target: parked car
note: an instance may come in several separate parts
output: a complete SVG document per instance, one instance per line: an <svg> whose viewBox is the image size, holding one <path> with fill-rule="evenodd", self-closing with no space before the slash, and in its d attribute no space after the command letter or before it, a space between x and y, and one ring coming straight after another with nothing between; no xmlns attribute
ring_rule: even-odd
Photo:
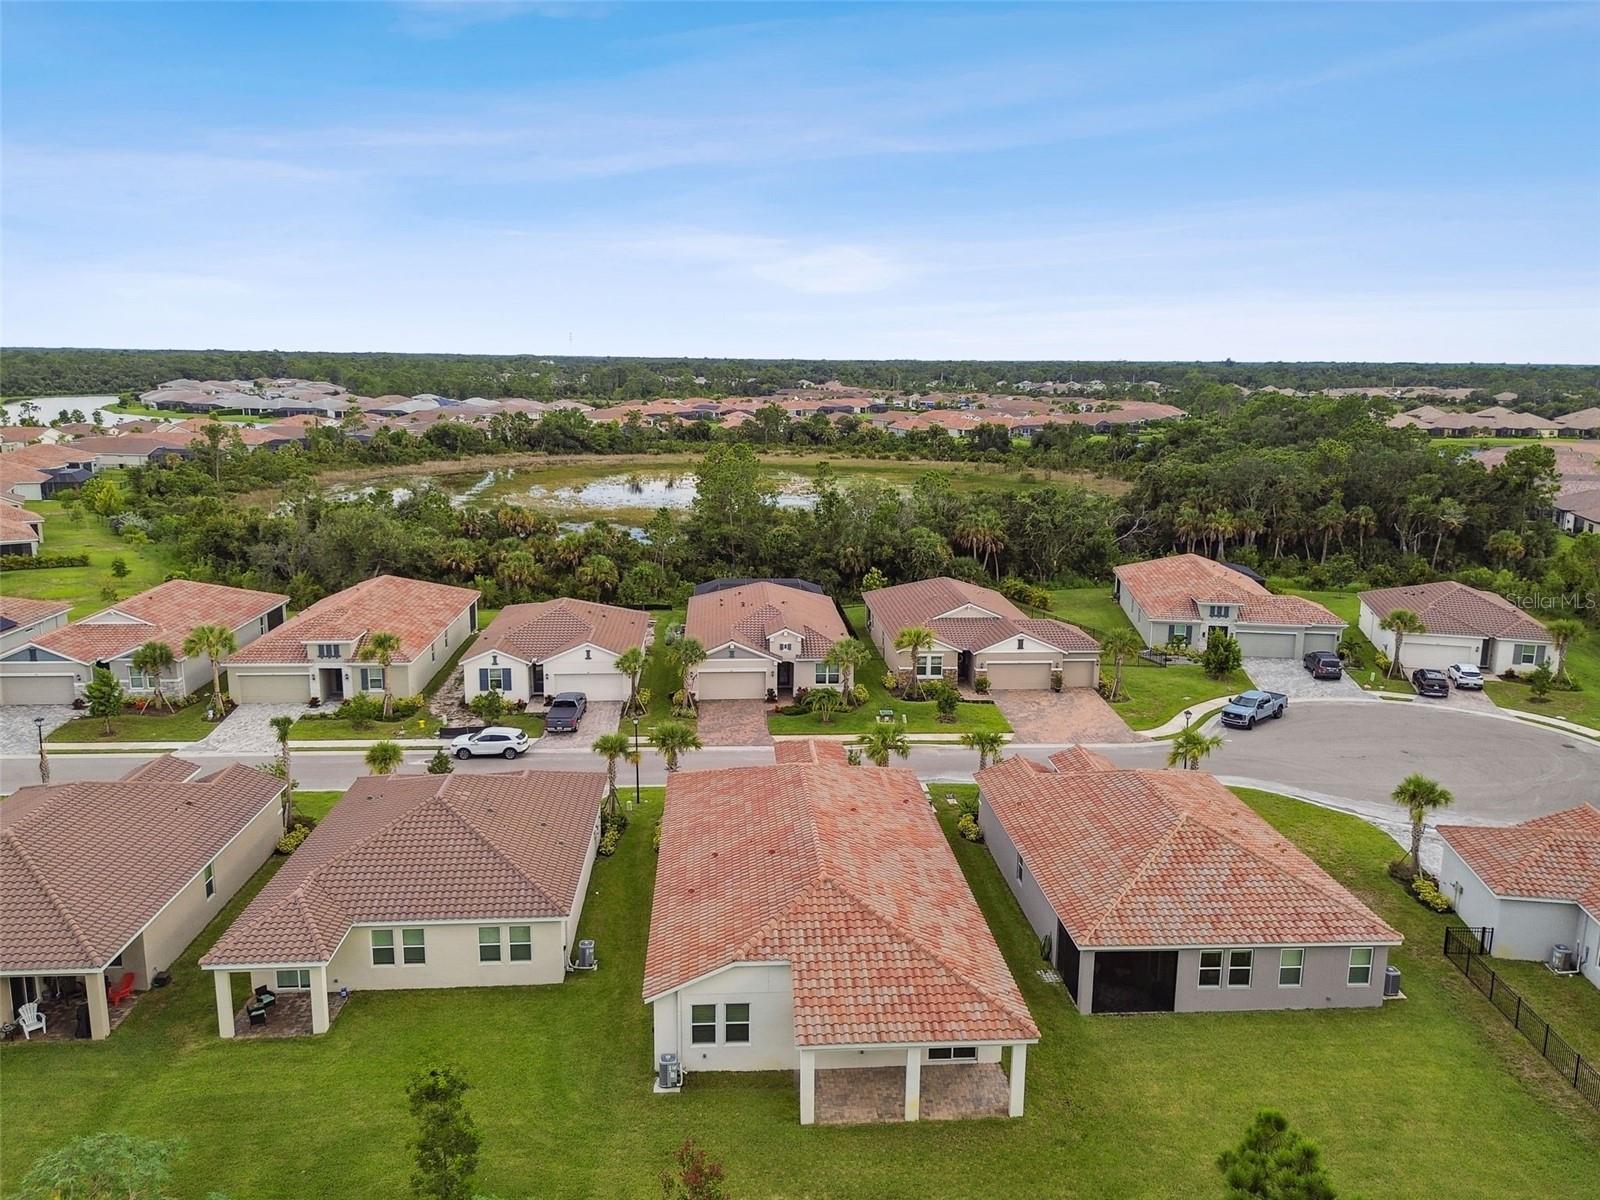
<svg viewBox="0 0 1600 1200"><path fill-rule="evenodd" d="M514 760L530 748L530 739L525 731L512 727L492 726L460 735L451 742L452 753L459 759L483 756L500 756Z"/></svg>
<svg viewBox="0 0 1600 1200"><path fill-rule="evenodd" d="M1316 679L1330 679L1337 680L1343 676L1343 662L1335 652L1323 650L1310 652L1303 656L1303 667Z"/></svg>
<svg viewBox="0 0 1600 1200"><path fill-rule="evenodd" d="M585 693L565 692L556 695L546 713L545 730L550 733L565 732L576 732L586 709L587 702Z"/></svg>
<svg viewBox="0 0 1600 1200"><path fill-rule="evenodd" d="M1469 663L1456 663L1449 666L1446 671L1446 675L1454 684L1457 689L1470 690L1482 690L1484 682L1480 667Z"/></svg>
<svg viewBox="0 0 1600 1200"><path fill-rule="evenodd" d="M1232 698L1221 714L1222 724L1229 727L1253 729L1257 722L1269 718L1281 718L1286 710L1288 697L1283 693L1250 690Z"/></svg>
<svg viewBox="0 0 1600 1200"><path fill-rule="evenodd" d="M1419 668L1412 673L1411 680L1417 693L1423 697L1440 698L1449 697L1450 683L1445 673L1429 668Z"/></svg>

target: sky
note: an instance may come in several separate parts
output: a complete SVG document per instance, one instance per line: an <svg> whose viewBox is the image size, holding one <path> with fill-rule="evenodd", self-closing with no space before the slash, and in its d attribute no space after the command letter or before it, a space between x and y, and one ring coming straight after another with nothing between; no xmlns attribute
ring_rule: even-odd
<svg viewBox="0 0 1600 1200"><path fill-rule="evenodd" d="M0 64L0 341L13 345L764 357L1600 362L1600 5L1391 4L969 5L491 3L240 4L4 3Z"/></svg>

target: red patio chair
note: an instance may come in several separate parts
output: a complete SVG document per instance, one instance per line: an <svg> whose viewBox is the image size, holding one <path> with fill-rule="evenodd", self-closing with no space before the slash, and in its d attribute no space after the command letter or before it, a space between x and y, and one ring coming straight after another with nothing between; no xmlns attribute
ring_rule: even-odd
<svg viewBox="0 0 1600 1200"><path fill-rule="evenodd" d="M108 1004L113 1007L118 1006L132 995L134 988L135 976L133 972L125 972L116 984L108 987L107 998Z"/></svg>

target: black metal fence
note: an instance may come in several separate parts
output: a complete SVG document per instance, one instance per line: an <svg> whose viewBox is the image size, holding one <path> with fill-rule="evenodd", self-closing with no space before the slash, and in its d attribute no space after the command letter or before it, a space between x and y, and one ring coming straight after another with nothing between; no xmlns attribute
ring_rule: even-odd
<svg viewBox="0 0 1600 1200"><path fill-rule="evenodd" d="M1450 926L1445 929L1444 954L1482 994L1486 996L1544 1058L1591 1103L1600 1106L1600 1073L1593 1062L1585 1059L1509 985L1505 983L1488 963L1486 956L1492 945L1493 928L1474 929Z"/></svg>

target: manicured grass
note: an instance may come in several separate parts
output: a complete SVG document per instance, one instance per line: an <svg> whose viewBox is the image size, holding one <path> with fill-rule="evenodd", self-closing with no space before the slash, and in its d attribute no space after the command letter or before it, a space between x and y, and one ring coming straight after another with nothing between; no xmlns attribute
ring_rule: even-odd
<svg viewBox="0 0 1600 1200"><path fill-rule="evenodd" d="M1451 1200L1590 1194L1600 1120L1439 955L1442 921L1404 898L1382 872L1395 844L1355 819L1268 796L1248 800L1403 930L1406 1001L1371 1011L1081 1018L1058 985L1040 980L1037 944L983 846L957 841L954 848L1044 1035L1029 1055L1025 1119L845 1128L801 1128L792 1073L692 1075L680 1097L650 1094L650 1013L639 999L655 862L648 837L661 792L652 788L614 858L596 862L580 934L597 940L601 970L552 987L358 993L323 1037L229 1043L216 1037L212 987L194 963L283 860L272 860L175 965L173 986L144 996L109 1042L3 1046L1 1174L7 1192L40 1154L77 1134L106 1129L188 1140L171 1191L182 1200L224 1190L234 1200L300 1195L397 1196L408 1193L406 1076L441 1061L459 1064L473 1086L465 1100L484 1138L477 1190L507 1196L634 1198L653 1194L671 1152L691 1135L726 1167L730 1196L836 1198L1184 1198L1220 1195L1214 1155L1236 1141L1257 1107L1277 1107L1319 1144L1340 1195L1425 1196L1447 1181ZM937 805L947 831L955 811Z"/></svg>
<svg viewBox="0 0 1600 1200"><path fill-rule="evenodd" d="M1585 637L1567 647L1567 673L1580 690L1574 691L1553 689L1543 701L1534 698L1525 679L1515 680L1487 679L1484 688L1496 704L1542 715L1557 716L1600 730L1600 631L1590 630Z"/></svg>
<svg viewBox="0 0 1600 1200"><path fill-rule="evenodd" d="M686 608L659 611L655 616L653 640L639 686L650 693L650 702L640 724L642 730L647 731L663 721L674 719L684 720L692 726L696 718L673 718L671 698L680 678L670 659L671 648L667 643L667 630L673 625L682 626L686 616Z"/></svg>
<svg viewBox="0 0 1600 1200"><path fill-rule="evenodd" d="M90 566L6 571L5 588L6 595L71 602L70 618L75 620L115 603L102 595L102 587L111 586L120 600L163 582L175 565L167 551L157 544L133 545L121 539L99 518L83 512L76 524L63 513L60 501L28 501L26 507L44 517L44 538L39 551L44 555L89 555ZM112 561L121 557L129 572L120 579L112 573Z"/></svg>
<svg viewBox="0 0 1600 1200"><path fill-rule="evenodd" d="M294 797L295 812L319 821L326 815L343 793L337 790L310 790L296 789Z"/></svg>
<svg viewBox="0 0 1600 1200"><path fill-rule="evenodd" d="M106 410L117 414L151 418L164 421L183 420L197 417L227 423L254 424L273 419L247 415L242 413L210 413L200 414L179 412L154 408L134 402L121 402L106 406Z"/></svg>
<svg viewBox="0 0 1600 1200"><path fill-rule="evenodd" d="M215 729L216 724L205 719L206 703L200 702L169 713L154 710L144 714L128 713L112 719L110 735L106 733L103 719L90 716L75 717L46 736L46 743L139 742L187 742L199 740Z"/></svg>
<svg viewBox="0 0 1600 1200"><path fill-rule="evenodd" d="M1052 606L1047 610L1036 610L1042 615L1053 617L1077 626L1098 640L1114 630L1133 629L1132 625L1118 603L1111 597L1111 585L1106 583L1089 587L1051 589Z"/></svg>
<svg viewBox="0 0 1600 1200"><path fill-rule="evenodd" d="M291 740L398 740L436 737L443 721L436 714L425 710L403 721L374 721L359 730L350 719L328 716L306 715L296 720L291 730Z"/></svg>
<svg viewBox="0 0 1600 1200"><path fill-rule="evenodd" d="M1600 990L1581 976L1557 976L1539 962L1493 958L1490 964L1502 980L1521 995L1525 1005L1529 1005L1563 1037L1587 1061L1600 1063Z"/></svg>
<svg viewBox="0 0 1600 1200"><path fill-rule="evenodd" d="M1252 681L1241 669L1219 680L1209 679L1197 663L1174 663L1164 667L1137 659L1124 664L1123 687L1126 696L1111 706L1134 730L1151 729L1164 724L1188 709L1211 700L1232 696L1253 686ZM1109 678L1109 665L1102 667L1102 674Z"/></svg>

